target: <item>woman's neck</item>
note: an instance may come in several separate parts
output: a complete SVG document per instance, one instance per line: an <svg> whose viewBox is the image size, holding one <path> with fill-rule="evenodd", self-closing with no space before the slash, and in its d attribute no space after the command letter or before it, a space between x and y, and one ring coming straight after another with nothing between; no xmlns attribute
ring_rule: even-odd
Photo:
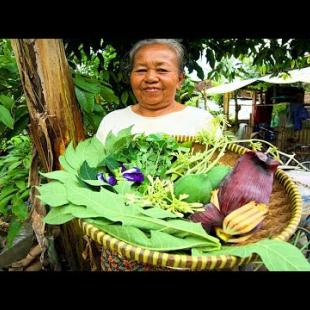
<svg viewBox="0 0 310 310"><path fill-rule="evenodd" d="M139 103L132 106L132 111L142 116L151 117L155 117L165 115L174 112L180 111L184 109L186 107L185 106L177 102L173 102L175 103L169 105L165 107L161 107L152 109L147 108L140 104Z"/></svg>

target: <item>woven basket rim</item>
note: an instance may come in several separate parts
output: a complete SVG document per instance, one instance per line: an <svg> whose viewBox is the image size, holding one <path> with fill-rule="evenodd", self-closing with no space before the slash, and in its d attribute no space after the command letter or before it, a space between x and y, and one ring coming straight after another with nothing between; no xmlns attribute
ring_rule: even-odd
<svg viewBox="0 0 310 310"><path fill-rule="evenodd" d="M149 250L142 247L134 246L110 236L105 232L86 222L82 219L76 219L83 232L95 241L113 251L115 251L126 258L156 266L160 266L181 269L197 270L231 268L239 265L246 264L256 259L258 255L254 254L244 258L231 255L214 255L210 254L203 256L195 256L189 255L173 254ZM297 186L284 171L278 168L275 174L275 176L284 187L289 196L291 204L292 215L285 229L279 234L270 238L277 240L287 241L295 231L300 221L302 212L302 200ZM226 149L242 156L248 149L242 146L235 144L229 144ZM175 136L179 142L192 141L196 140L196 136Z"/></svg>

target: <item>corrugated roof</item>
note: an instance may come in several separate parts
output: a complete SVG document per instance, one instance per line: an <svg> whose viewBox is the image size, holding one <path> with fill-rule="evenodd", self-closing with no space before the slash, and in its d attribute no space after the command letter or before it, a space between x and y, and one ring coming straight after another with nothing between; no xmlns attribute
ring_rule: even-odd
<svg viewBox="0 0 310 310"><path fill-rule="evenodd" d="M241 81L237 81L210 88L206 90L207 95L221 94L231 92L244 87L257 81L263 81L268 83L277 84L289 84L299 82L310 83L310 67L301 69L297 69L289 71L290 76L286 78L277 76L278 77L271 77L271 74L264 77L258 78L254 78Z"/></svg>

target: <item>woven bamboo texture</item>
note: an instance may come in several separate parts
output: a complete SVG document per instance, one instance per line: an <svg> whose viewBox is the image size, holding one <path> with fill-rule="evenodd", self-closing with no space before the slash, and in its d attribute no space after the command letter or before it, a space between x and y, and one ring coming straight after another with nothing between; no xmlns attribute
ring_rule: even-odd
<svg viewBox="0 0 310 310"><path fill-rule="evenodd" d="M236 266L245 265L258 258L255 254L245 258L228 255L192 256L167 253L152 251L131 245L116 239L82 220L77 220L83 232L96 242L120 257L144 264L158 267L171 268L182 270L201 270L230 269ZM262 226L246 243L252 243L265 238L271 238L286 241L290 238L295 231L301 218L302 204L302 200L297 187L287 174L279 169L276 171L272 194L269 205L269 210ZM220 163L233 166L239 157L246 152L247 148L231 144L228 148L224 156L220 159ZM189 137L179 135L178 139L180 142L189 140Z"/></svg>

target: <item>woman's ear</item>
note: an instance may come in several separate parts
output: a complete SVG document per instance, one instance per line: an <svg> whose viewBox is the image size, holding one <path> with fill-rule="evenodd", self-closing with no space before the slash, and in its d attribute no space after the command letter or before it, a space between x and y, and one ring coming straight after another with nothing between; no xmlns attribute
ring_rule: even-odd
<svg viewBox="0 0 310 310"><path fill-rule="evenodd" d="M180 89L185 78L184 73L179 73L179 81L177 87L177 89Z"/></svg>

